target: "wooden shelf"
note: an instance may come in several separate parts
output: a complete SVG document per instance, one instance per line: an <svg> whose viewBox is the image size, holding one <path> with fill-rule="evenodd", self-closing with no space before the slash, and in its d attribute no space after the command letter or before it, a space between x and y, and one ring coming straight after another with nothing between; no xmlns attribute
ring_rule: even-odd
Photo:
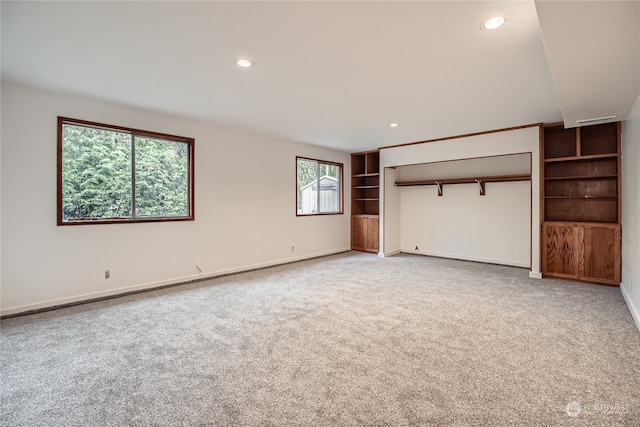
<svg viewBox="0 0 640 427"><path fill-rule="evenodd" d="M581 127L579 131L580 135L579 139L580 149L580 153L583 157L587 157L591 155L596 155L617 154L618 151L616 137L611 137L616 135L618 128L618 123L601 124L603 125Z"/></svg>
<svg viewBox="0 0 640 427"><path fill-rule="evenodd" d="M584 196L545 196L545 199L617 199L617 195L609 196L596 196L586 195Z"/></svg>
<svg viewBox="0 0 640 427"><path fill-rule="evenodd" d="M542 160L541 201L543 227L541 236L542 246L542 275L613 285L619 285L621 266L620 261L621 181L621 123L617 122L577 128L565 129L562 123L544 125L540 142Z"/></svg>
<svg viewBox="0 0 640 427"><path fill-rule="evenodd" d="M379 218L380 202L379 198L380 190L380 177L379 150L351 154L352 177L351 208L351 249L372 252L379 252Z"/></svg>
<svg viewBox="0 0 640 427"><path fill-rule="evenodd" d="M565 157L553 158L548 158L544 159L544 163L568 162L582 161L587 160L597 159L616 158L618 153L607 153L605 154L588 155L580 156Z"/></svg>
<svg viewBox="0 0 640 427"><path fill-rule="evenodd" d="M545 215L543 221L560 218L571 220L573 214L575 221L580 221L587 217L593 217L598 221L616 219L619 224L621 217L621 201L619 196L621 192L620 167L620 137L621 127L620 122L576 128L565 129L562 123L545 125L542 132L541 153L543 160L543 175L541 201ZM591 200L589 207L593 212L586 212L586 200Z"/></svg>
<svg viewBox="0 0 640 427"><path fill-rule="evenodd" d="M544 164L544 175L545 179L580 177L594 177L595 180L599 177L610 177L619 175L619 163L617 157L600 158L583 160L579 160L568 162L553 162Z"/></svg>
<svg viewBox="0 0 640 427"><path fill-rule="evenodd" d="M556 177L546 177L544 181L559 181L582 180L589 180L610 179L617 179L618 175L600 175L596 176L592 175L574 175L576 176Z"/></svg>
<svg viewBox="0 0 640 427"><path fill-rule="evenodd" d="M379 209L380 176L379 155L379 150L356 153L351 154L352 173L351 214L354 215L364 214L369 215L379 215Z"/></svg>

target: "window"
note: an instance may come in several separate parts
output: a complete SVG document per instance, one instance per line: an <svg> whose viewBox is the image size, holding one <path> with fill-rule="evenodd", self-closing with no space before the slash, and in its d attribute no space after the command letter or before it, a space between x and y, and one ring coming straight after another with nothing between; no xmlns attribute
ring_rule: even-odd
<svg viewBox="0 0 640 427"><path fill-rule="evenodd" d="M58 117L58 225L188 220L194 220L193 180L194 172L194 139Z"/></svg>
<svg viewBox="0 0 640 427"><path fill-rule="evenodd" d="M342 164L297 157L297 215L335 214L339 214L343 213L342 179Z"/></svg>

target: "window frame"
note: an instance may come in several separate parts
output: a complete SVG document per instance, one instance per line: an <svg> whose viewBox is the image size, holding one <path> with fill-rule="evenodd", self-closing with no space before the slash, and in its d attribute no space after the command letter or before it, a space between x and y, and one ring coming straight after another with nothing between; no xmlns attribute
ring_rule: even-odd
<svg viewBox="0 0 640 427"><path fill-rule="evenodd" d="M296 217L324 216L327 215L344 215L344 164L342 163L323 160L302 156L296 156L295 170L296 200L295 210L296 212ZM338 166L340 171L339 184L339 211L335 212L300 213L298 213L299 196L298 185L298 164L299 160L309 161L332 166Z"/></svg>
<svg viewBox="0 0 640 427"><path fill-rule="evenodd" d="M116 224L185 221L195 221L194 177L195 173L195 142L194 138L180 136L107 124L66 117L58 116L57 133L57 226L68 226L98 224ZM136 137L142 137L160 139L172 142L186 143L188 147L188 153L187 157L188 163L188 215L177 217L135 217L135 207L132 205L132 218L103 218L69 221L63 221L63 178L62 174L63 156L63 128L64 124L88 127L131 134L133 142ZM132 195L136 192L132 177ZM131 164L135 164L135 159Z"/></svg>

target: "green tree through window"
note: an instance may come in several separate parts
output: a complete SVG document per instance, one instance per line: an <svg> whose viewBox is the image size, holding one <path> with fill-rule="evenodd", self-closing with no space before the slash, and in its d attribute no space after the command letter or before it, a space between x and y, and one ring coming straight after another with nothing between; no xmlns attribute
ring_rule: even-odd
<svg viewBox="0 0 640 427"><path fill-rule="evenodd" d="M136 221L193 219L193 139L159 134L63 118L59 118L59 131L58 152L60 157L58 173L59 195L58 224Z"/></svg>

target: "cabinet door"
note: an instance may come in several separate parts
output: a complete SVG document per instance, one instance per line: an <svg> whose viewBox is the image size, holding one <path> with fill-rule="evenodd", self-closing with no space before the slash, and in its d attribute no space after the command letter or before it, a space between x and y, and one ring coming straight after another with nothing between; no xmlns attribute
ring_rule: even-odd
<svg viewBox="0 0 640 427"><path fill-rule="evenodd" d="M366 250L367 227L367 218L362 216L352 216L352 228L351 245L352 249L357 250Z"/></svg>
<svg viewBox="0 0 640 427"><path fill-rule="evenodd" d="M620 227L616 224L582 224L582 251L583 255L580 260L580 278L583 280L600 283L619 285L620 279Z"/></svg>
<svg viewBox="0 0 640 427"><path fill-rule="evenodd" d="M379 246L379 217L367 217L367 225L366 250L370 252L378 252Z"/></svg>
<svg viewBox="0 0 640 427"><path fill-rule="evenodd" d="M543 225L543 249L542 266L544 274L557 277L578 279L579 273L579 229L576 223L555 223L545 222Z"/></svg>

